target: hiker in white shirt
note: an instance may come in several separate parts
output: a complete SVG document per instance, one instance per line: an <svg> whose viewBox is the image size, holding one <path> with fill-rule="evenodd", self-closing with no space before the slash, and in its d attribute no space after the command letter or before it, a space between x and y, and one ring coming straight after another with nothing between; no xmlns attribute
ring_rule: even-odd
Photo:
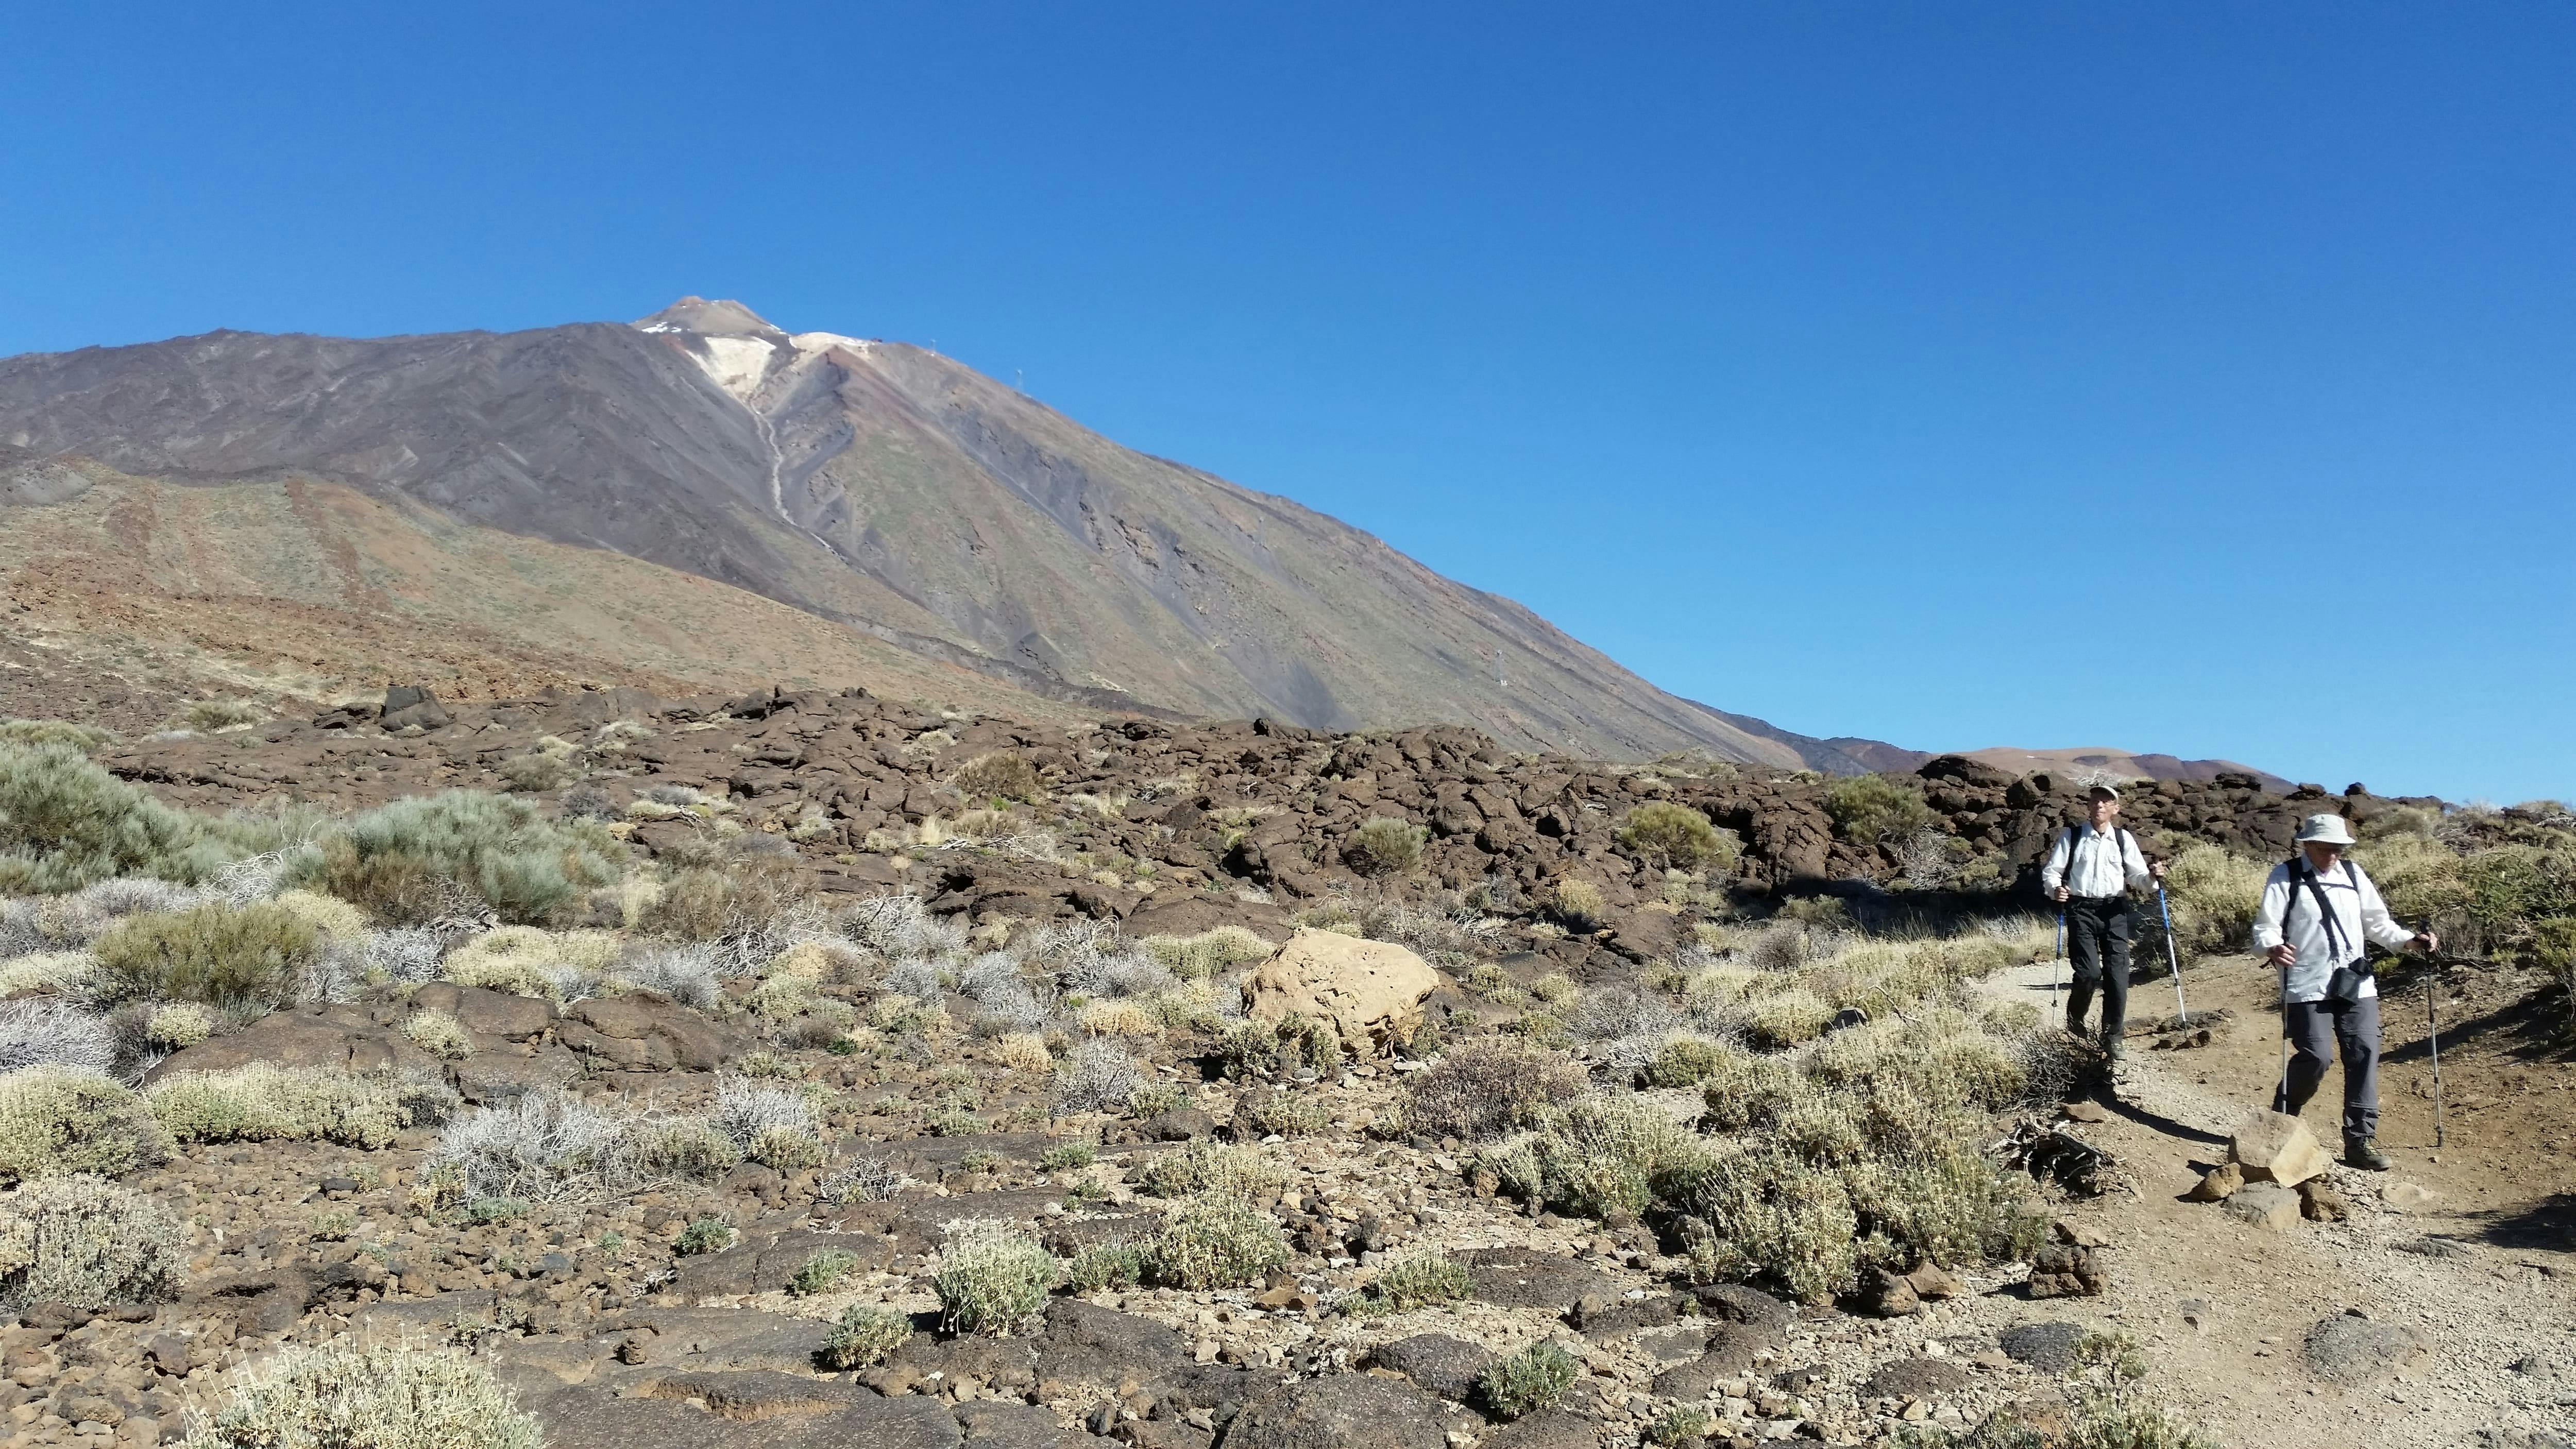
<svg viewBox="0 0 2576 1449"><path fill-rule="evenodd" d="M2130 832L2115 826L2121 805L2115 788L2097 784L2088 793L2088 822L2061 830L2041 869L2041 886L2048 899L2064 904L2069 952L2073 963L2073 984L2067 1002L2067 1030L2080 1036L2097 988L2103 998L2099 1037L2106 1055L2116 1061L2124 1055L2123 1036L2136 916L2128 891L2163 877L2163 863L2148 864Z"/></svg>
<svg viewBox="0 0 2576 1449"><path fill-rule="evenodd" d="M2381 1023L2373 968L2366 959L2366 940L2392 951L2414 946L2428 952L2439 948L2433 932L2412 932L2394 921L2373 881L2344 853L2354 840L2341 816L2329 813L2309 816L2297 833L2298 854L2271 870L2252 929L2253 946L2282 974L2283 1030L2293 1044L2286 1071L2276 1089L2273 1110L2296 1116L2317 1092L2339 1045L2343 1061L2345 1162L2353 1167L2386 1171L2391 1162L2375 1143Z"/></svg>

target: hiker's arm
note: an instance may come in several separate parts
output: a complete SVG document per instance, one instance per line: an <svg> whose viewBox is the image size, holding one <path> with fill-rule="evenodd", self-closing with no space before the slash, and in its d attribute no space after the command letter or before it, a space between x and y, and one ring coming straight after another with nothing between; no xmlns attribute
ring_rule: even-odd
<svg viewBox="0 0 2576 1449"><path fill-rule="evenodd" d="M2053 900L2063 885L2065 875L2070 862L2067 836L2061 831L2053 843L2041 869L2040 880L2043 894Z"/></svg>
<svg viewBox="0 0 2576 1449"><path fill-rule="evenodd" d="M2277 869L2267 881L2256 912L2252 928L2252 946L2258 955L2269 955L2284 948L2284 933L2282 927L2290 892L2286 873ZM2292 961L2275 959L2275 964L2287 967Z"/></svg>
<svg viewBox="0 0 2576 1449"><path fill-rule="evenodd" d="M2374 881L2362 872L2358 885L2359 906L2365 934L2373 941L2394 953L2420 943L2427 952L2436 948L2439 940L2429 931L2418 933L2396 923Z"/></svg>
<svg viewBox="0 0 2576 1449"><path fill-rule="evenodd" d="M2154 877L2133 835L2123 831L2121 837L2124 852L2123 863L2127 883L2134 888L2143 888L2149 885Z"/></svg>

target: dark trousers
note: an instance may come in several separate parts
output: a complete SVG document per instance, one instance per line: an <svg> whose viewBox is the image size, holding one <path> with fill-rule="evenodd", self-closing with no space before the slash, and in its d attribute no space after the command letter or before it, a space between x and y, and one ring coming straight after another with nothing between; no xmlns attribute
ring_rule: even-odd
<svg viewBox="0 0 2576 1449"><path fill-rule="evenodd" d="M2285 1010L2284 1030L2292 1045L2285 1079L2277 1090L2273 1110L2297 1115L2317 1092L2339 1045L2344 1069L2343 1133L2347 1140L2374 1137L2378 1115L2378 1072L2381 1038L2380 1003L2376 996L2348 1002L2331 1000L2288 1004Z"/></svg>
<svg viewBox="0 0 2576 1449"><path fill-rule="evenodd" d="M2073 982L2067 1003L2067 1029L2080 1035L2097 988L2102 998L2100 1038L2106 1047L2119 1042L2124 1030L2135 916L2130 900L2124 895L2098 898L2072 897L2064 904Z"/></svg>

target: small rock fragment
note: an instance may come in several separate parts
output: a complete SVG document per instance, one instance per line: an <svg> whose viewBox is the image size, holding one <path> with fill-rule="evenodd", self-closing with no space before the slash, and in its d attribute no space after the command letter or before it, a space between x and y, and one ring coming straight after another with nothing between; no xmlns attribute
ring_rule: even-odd
<svg viewBox="0 0 2576 1449"><path fill-rule="evenodd" d="M2087 1248L2109 1247L2109 1236L2093 1225L2061 1217L2053 1225L2053 1230L2059 1242Z"/></svg>
<svg viewBox="0 0 2576 1449"><path fill-rule="evenodd" d="M2109 1288L2109 1279L2096 1260L2093 1250L2070 1245L2059 1245L2042 1250L2034 1259L2027 1287L2031 1298L2042 1298L2078 1296L2098 1296Z"/></svg>
<svg viewBox="0 0 2576 1449"><path fill-rule="evenodd" d="M2186 1195L2188 1200L2199 1202L2224 1202L2244 1186L2244 1171L2238 1163L2228 1162L2209 1170Z"/></svg>
<svg viewBox="0 0 2576 1449"><path fill-rule="evenodd" d="M2433 1191L2413 1182L2391 1181L2381 1188L2382 1205L2390 1211L2403 1213L2421 1210L2432 1202L2436 1195Z"/></svg>
<svg viewBox="0 0 2576 1449"><path fill-rule="evenodd" d="M2311 1221L2322 1222L2340 1222L2350 1217L2350 1203L2324 1178L2313 1178L2299 1184L2302 1216Z"/></svg>
<svg viewBox="0 0 2576 1449"><path fill-rule="evenodd" d="M2296 1191L2273 1183L2256 1183L2243 1188L2228 1199L2226 1205L2228 1211L2257 1227L2275 1231L2288 1229L2301 1219L2302 1198Z"/></svg>

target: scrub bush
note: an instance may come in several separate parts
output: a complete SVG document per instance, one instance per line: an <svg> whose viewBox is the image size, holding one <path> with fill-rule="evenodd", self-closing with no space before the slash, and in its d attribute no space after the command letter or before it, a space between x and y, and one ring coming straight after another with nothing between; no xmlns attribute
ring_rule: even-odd
<svg viewBox="0 0 2576 1449"><path fill-rule="evenodd" d="M1363 876L1380 876L1400 874L1411 870L1419 863L1427 836L1422 828L1405 821L1384 817L1373 817L1361 823L1343 847L1342 853L1346 862Z"/></svg>
<svg viewBox="0 0 2576 1449"><path fill-rule="evenodd" d="M1201 1137L1180 1150L1153 1157L1141 1175L1140 1186L1151 1195L1172 1198L1190 1198L1212 1195L1246 1198L1274 1193L1287 1183L1287 1173L1255 1148L1222 1145Z"/></svg>
<svg viewBox="0 0 2576 1449"><path fill-rule="evenodd" d="M1848 840L1868 844L1908 836L1930 823L1930 809L1918 784L1910 780L1881 774L1839 778L1826 788L1822 802L1827 813Z"/></svg>
<svg viewBox="0 0 2576 1449"><path fill-rule="evenodd" d="M560 1091L535 1091L450 1122L429 1156L430 1168L453 1175L467 1198L506 1197L532 1202L547 1202L631 1185L640 1176L631 1124Z"/></svg>
<svg viewBox="0 0 2576 1449"><path fill-rule="evenodd" d="M103 728L50 719L10 719L0 722L0 744L31 748L64 747L88 754L116 742L116 734Z"/></svg>
<svg viewBox="0 0 2576 1449"><path fill-rule="evenodd" d="M1263 1213L1238 1196L1213 1191L1182 1203L1143 1254L1145 1276L1159 1285L1191 1291L1252 1285L1287 1262L1290 1252L1277 1226Z"/></svg>
<svg viewBox="0 0 2576 1449"><path fill-rule="evenodd" d="M79 1307L161 1302L176 1297L185 1275L186 1254L181 1223L150 1196L83 1173L31 1183L0 1200L0 1307L14 1309L33 1303L60 1302Z"/></svg>
<svg viewBox="0 0 2576 1449"><path fill-rule="evenodd" d="M1517 1419L1560 1403L1573 1386L1577 1376L1576 1360L1561 1345L1544 1341L1494 1361L1478 1376L1478 1396L1489 1411L1502 1419Z"/></svg>
<svg viewBox="0 0 2576 1449"><path fill-rule="evenodd" d="M1591 881L1570 877L1559 882L1552 892L1552 912L1561 923L1572 930L1587 931L1597 929L1606 921L1608 908L1606 896L1600 887Z"/></svg>
<svg viewBox="0 0 2576 1449"><path fill-rule="evenodd" d="M701 1181L717 1180L742 1162L744 1150L703 1118L684 1116L637 1124L632 1128L634 1157L639 1175L645 1178L678 1178Z"/></svg>
<svg viewBox="0 0 2576 1449"><path fill-rule="evenodd" d="M720 1080L710 1119L711 1125L740 1148L746 1158L785 1172L820 1165L828 1154L811 1103L804 1093L792 1088L763 1084L737 1076Z"/></svg>
<svg viewBox="0 0 2576 1449"><path fill-rule="evenodd" d="M723 1251L733 1243L736 1233L732 1225L717 1217L707 1216L691 1220L674 1241L674 1251L677 1256L699 1256Z"/></svg>
<svg viewBox="0 0 2576 1449"><path fill-rule="evenodd" d="M947 1224L947 1242L933 1284L947 1330L957 1333L1005 1336L1039 1311L1057 1278L1057 1263L1034 1238L1011 1224L986 1219Z"/></svg>
<svg viewBox="0 0 2576 1449"><path fill-rule="evenodd" d="M115 778L76 748L63 744L27 745L0 741L0 892L62 893L122 875L143 875L195 883L209 876L228 856L196 817L163 804L142 789Z"/></svg>
<svg viewBox="0 0 2576 1449"><path fill-rule="evenodd" d="M1690 807L1667 801L1652 801L1635 807L1617 833L1620 846L1657 868L1692 870L1727 853L1718 830L1704 814ZM1732 858L1724 863L1725 869L1732 869Z"/></svg>
<svg viewBox="0 0 2576 1449"><path fill-rule="evenodd" d="M0 1073L34 1066L52 1066L86 1073L107 1073L116 1063L114 1036L105 1018L63 1002L38 998L0 1002Z"/></svg>
<svg viewBox="0 0 2576 1449"><path fill-rule="evenodd" d="M908 1316L875 1305L854 1305L845 1310L829 1332L818 1356L825 1366L835 1370L846 1371L876 1364L913 1334L913 1324Z"/></svg>
<svg viewBox="0 0 2576 1449"><path fill-rule="evenodd" d="M1471 1050L1446 1052L1429 1070L1415 1075L1402 1110L1403 1126L1417 1136L1479 1140L1533 1124L1544 1109L1574 1096L1586 1082L1583 1069L1566 1053L1498 1039Z"/></svg>
<svg viewBox="0 0 2576 1449"><path fill-rule="evenodd" d="M393 1077L255 1062L218 1072L182 1072L162 1078L145 1090L145 1100L174 1139L185 1142L275 1141L324 1141L370 1149L390 1146L401 1129L443 1119L455 1099L444 1087L406 1083Z"/></svg>
<svg viewBox="0 0 2576 1449"><path fill-rule="evenodd" d="M811 1296L829 1291L859 1268L861 1260L856 1253L840 1249L828 1249L814 1253L791 1277L787 1286L790 1293L799 1296Z"/></svg>
<svg viewBox="0 0 2576 1449"><path fill-rule="evenodd" d="M0 1075L0 1186L77 1173L113 1177L167 1159L171 1145L169 1136L141 1097L107 1077L51 1066L36 1066Z"/></svg>
<svg viewBox="0 0 2576 1449"><path fill-rule="evenodd" d="M522 925L501 927L480 935L447 955L439 968L441 976L454 983L562 1003L591 993L611 968L619 950L618 940L608 932L592 930L553 932Z"/></svg>
<svg viewBox="0 0 2576 1449"><path fill-rule="evenodd" d="M2165 885L2177 949L2188 955L2251 954L2251 927L2271 864L2212 845L2199 844L2185 847L2168 864Z"/></svg>
<svg viewBox="0 0 2576 1449"><path fill-rule="evenodd" d="M1044 794L1043 782L1036 768L1023 756L1015 752L1001 751L977 756L960 768L950 782L970 803L1003 801L1032 802L1039 800Z"/></svg>
<svg viewBox="0 0 2576 1449"><path fill-rule="evenodd" d="M1067 1286L1077 1294L1086 1294L1113 1287L1133 1287L1143 1283L1145 1270L1144 1250L1131 1241L1096 1245L1085 1249L1067 1265L1065 1272Z"/></svg>
<svg viewBox="0 0 2576 1449"><path fill-rule="evenodd" d="M481 1365L453 1351L346 1343L281 1349L183 1440L183 1449L543 1449L539 1421L517 1409L514 1396Z"/></svg>
<svg viewBox="0 0 2576 1449"><path fill-rule="evenodd" d="M551 821L529 800L460 790L427 797L408 797L356 815L324 849L319 873L327 892L393 924L423 924L454 913L460 895L488 906L506 924L552 925L577 907L587 890L614 882L625 848L596 823Z"/></svg>
<svg viewBox="0 0 2576 1449"><path fill-rule="evenodd" d="M0 959L0 995L34 992L68 994L82 991L94 980L97 969L97 959L85 951L49 951L39 950Z"/></svg>
<svg viewBox="0 0 2576 1449"><path fill-rule="evenodd" d="M1468 1297L1474 1284L1466 1267L1442 1253L1425 1253L1400 1261L1384 1271L1371 1286L1375 1301L1389 1311L1406 1311L1414 1308L1457 1301Z"/></svg>
<svg viewBox="0 0 2576 1449"><path fill-rule="evenodd" d="M1227 925L1193 936L1149 936L1137 942L1137 947L1176 975L1185 979L1203 979L1223 973L1235 967L1259 961L1273 954L1274 948L1257 934L1244 927Z"/></svg>
<svg viewBox="0 0 2576 1449"><path fill-rule="evenodd" d="M1257 1134L1290 1137L1310 1136L1322 1132L1331 1124L1331 1112L1325 1103L1315 1097L1293 1092L1252 1093L1248 1101L1238 1100L1235 1119L1239 1135L1247 1129Z"/></svg>
<svg viewBox="0 0 2576 1449"><path fill-rule="evenodd" d="M1146 1079L1142 1066L1124 1049L1107 1041L1093 1040L1076 1047L1056 1069L1055 1106L1059 1113L1114 1112L1122 1109Z"/></svg>
<svg viewBox="0 0 2576 1449"><path fill-rule="evenodd" d="M100 965L98 990L108 1000L185 1000L224 1010L257 1013L290 1003L322 948L322 935L290 909L264 903L241 906L211 904L176 913L129 916L101 936L93 946Z"/></svg>
<svg viewBox="0 0 2576 1449"><path fill-rule="evenodd" d="M177 1051L209 1040L220 1024L219 1018L208 1008L198 1003L180 1002L163 1004L152 1008L145 1022L143 1036L148 1045L166 1051Z"/></svg>
<svg viewBox="0 0 2576 1449"><path fill-rule="evenodd" d="M402 1024L402 1031L407 1038L430 1054L445 1060L461 1060L472 1053L473 1044L470 1032L453 1016L444 1012L426 1010L415 1013Z"/></svg>

